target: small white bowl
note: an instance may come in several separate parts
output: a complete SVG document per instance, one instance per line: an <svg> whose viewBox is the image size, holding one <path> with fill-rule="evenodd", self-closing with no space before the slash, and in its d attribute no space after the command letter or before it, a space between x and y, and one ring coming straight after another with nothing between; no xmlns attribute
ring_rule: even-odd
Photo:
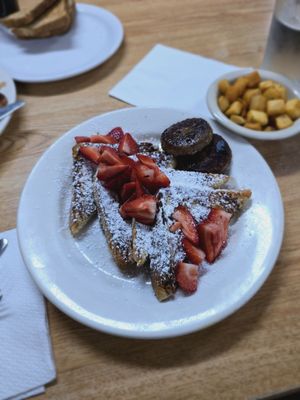
<svg viewBox="0 0 300 400"><path fill-rule="evenodd" d="M269 132L252 130L239 125L231 121L221 110L218 105L217 99L218 97L218 82L223 79L226 79L232 81L239 77L250 73L255 70L259 72L263 80L273 80L285 86L288 92L288 98L296 97L300 98L300 93L295 88L290 80L283 75L269 71L257 69L250 68L246 69L243 69L224 74L211 84L208 90L206 99L208 107L211 113L216 119L220 123L225 127L233 132L248 138L263 140L278 140L290 137L300 133L300 118L293 123L293 125L288 128Z"/></svg>

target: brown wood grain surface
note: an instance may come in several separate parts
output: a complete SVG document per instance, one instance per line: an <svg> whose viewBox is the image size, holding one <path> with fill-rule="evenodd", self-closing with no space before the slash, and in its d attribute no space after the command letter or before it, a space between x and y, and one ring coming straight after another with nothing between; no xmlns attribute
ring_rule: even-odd
<svg viewBox="0 0 300 400"><path fill-rule="evenodd" d="M94 331L72 320L48 303L49 320L57 369L57 380L47 388L46 394L37 398L70 400L93 399L131 400L136 399L251 399L300 386L300 161L300 136L276 142L250 141L268 162L278 181L282 194L286 216L284 241L276 266L264 286L248 304L229 318L207 329L184 337L155 341L140 341L114 337ZM156 43L161 43L237 65L258 67L261 63L272 13L273 1L211 0L92 0L88 2L104 7L116 14L123 22L126 34L125 41L119 51L103 65L81 76L50 84L17 84L19 97L27 102L26 107L16 114L0 139L0 231L15 227L20 194L27 177L35 163L46 149L65 132L80 122L100 113L123 107L123 103L109 97L107 93Z"/></svg>

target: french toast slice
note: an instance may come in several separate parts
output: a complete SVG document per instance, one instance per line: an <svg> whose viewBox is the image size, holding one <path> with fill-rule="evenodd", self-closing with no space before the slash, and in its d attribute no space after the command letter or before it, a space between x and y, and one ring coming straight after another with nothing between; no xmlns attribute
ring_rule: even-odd
<svg viewBox="0 0 300 400"><path fill-rule="evenodd" d="M79 145L75 145L72 150L73 161L72 172L72 194L70 211L69 216L69 227L72 234L74 236L78 235L87 224L96 214L96 206L94 201L93 184L93 177L97 168L92 162L88 160L79 153Z"/></svg>
<svg viewBox="0 0 300 400"><path fill-rule="evenodd" d="M41 15L49 8L53 5L59 1L57 0L18 0L19 10L0 20L6 27L13 28L20 27L31 23Z"/></svg>
<svg viewBox="0 0 300 400"><path fill-rule="evenodd" d="M181 186L172 186L168 188L160 190L159 197L159 208L155 225L151 227L133 221L133 231L132 235L133 245L133 256L138 265L148 265L153 289L158 300L162 301L167 299L173 295L176 289L176 285L175 268L178 262L184 260L184 254L181 242L183 237L179 232L171 233L170 228L173 222L172 215L175 209L179 205L184 205L189 209L197 224L206 219L209 213L212 208L221 208L225 211L235 215L243 208L251 196L251 190L238 190L214 189L214 181L211 176L207 182L212 186L204 186L200 189ZM219 184L222 185L222 179L220 178Z"/></svg>
<svg viewBox="0 0 300 400"><path fill-rule="evenodd" d="M29 24L22 26L17 27L12 29L12 32L19 38L25 39L40 38L44 38L56 35L62 34L68 31L73 21L74 16L75 12L75 5L74 0L59 0L49 8L36 19Z"/></svg>

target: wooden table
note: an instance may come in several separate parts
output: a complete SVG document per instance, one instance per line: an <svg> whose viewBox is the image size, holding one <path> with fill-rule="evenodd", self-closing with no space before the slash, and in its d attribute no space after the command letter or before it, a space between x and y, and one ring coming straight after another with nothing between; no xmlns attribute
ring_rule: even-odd
<svg viewBox="0 0 300 400"><path fill-rule="evenodd" d="M275 269L261 290L246 306L224 321L203 331L175 339L154 341L130 340L111 336L94 331L72 320L48 303L49 318L57 370L57 380L47 388L46 395L38 398L71 400L84 399L255 399L268 394L282 391L300 386L300 242L300 162L300 135L291 139L275 142L251 141L270 165L278 181L281 190L286 212L286 227L283 246ZM0 194L0 230L15 228L20 193L30 171L43 152L60 136L75 125L97 114L123 107L124 104L107 96L108 90L116 83L158 42L241 66L260 66L272 13L273 1L211 0L122 0L88 1L106 8L116 14L124 23L126 39L118 53L102 66L79 77L51 84L17 84L19 97L26 101L27 106L15 116L0 140L1 167Z"/></svg>

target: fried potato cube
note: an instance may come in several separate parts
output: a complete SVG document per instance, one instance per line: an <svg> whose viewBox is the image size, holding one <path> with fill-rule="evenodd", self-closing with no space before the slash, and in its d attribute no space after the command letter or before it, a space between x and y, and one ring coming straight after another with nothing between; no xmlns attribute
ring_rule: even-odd
<svg viewBox="0 0 300 400"><path fill-rule="evenodd" d="M274 86L278 91L281 95L281 98L285 100L287 100L287 90L283 85L276 83L275 82Z"/></svg>
<svg viewBox="0 0 300 400"><path fill-rule="evenodd" d="M257 71L253 71L253 72L249 74L246 76L248 79L248 87L253 88L259 85L260 81L261 81L261 77L259 73Z"/></svg>
<svg viewBox="0 0 300 400"><path fill-rule="evenodd" d="M273 87L270 87L262 93L268 100L278 99L282 98L283 99L285 98L285 94L282 90L275 86L271 86Z"/></svg>
<svg viewBox="0 0 300 400"><path fill-rule="evenodd" d="M268 125L268 126L264 128L264 131L273 131L276 129L272 126Z"/></svg>
<svg viewBox="0 0 300 400"><path fill-rule="evenodd" d="M249 81L247 77L243 76L238 78L233 85L235 87L239 94L239 97L242 96L246 89Z"/></svg>
<svg viewBox="0 0 300 400"><path fill-rule="evenodd" d="M238 99L239 95L239 88L235 87L234 85L230 85L227 89L225 95L227 99L228 99L230 103L232 103Z"/></svg>
<svg viewBox="0 0 300 400"><path fill-rule="evenodd" d="M234 101L230 106L225 113L228 116L230 116L234 114L236 115L240 115L243 109L243 104L239 101Z"/></svg>
<svg viewBox="0 0 300 400"><path fill-rule="evenodd" d="M266 109L267 100L266 97L260 94L252 96L252 97L250 101L249 109L252 110L254 110L265 111Z"/></svg>
<svg viewBox="0 0 300 400"><path fill-rule="evenodd" d="M298 118L300 118L300 99L296 98L294 98L289 100L288 100L285 107L286 110L285 110L288 115L294 120Z"/></svg>
<svg viewBox="0 0 300 400"><path fill-rule="evenodd" d="M256 88L257 89L247 89L244 94L243 96L243 100L244 100L246 104L249 104L251 100L252 97L256 95L261 94L261 93L260 89Z"/></svg>
<svg viewBox="0 0 300 400"><path fill-rule="evenodd" d="M268 116L265 112L256 110L249 110L247 114L247 122L256 122L263 126L268 124Z"/></svg>
<svg viewBox="0 0 300 400"><path fill-rule="evenodd" d="M283 129L287 128L293 124L293 122L291 118L286 114L284 114L275 118L276 125L278 129Z"/></svg>
<svg viewBox="0 0 300 400"><path fill-rule="evenodd" d="M225 79L221 80L220 80L218 84L218 88L221 94L225 94L227 90L230 85L229 81Z"/></svg>
<svg viewBox="0 0 300 400"><path fill-rule="evenodd" d="M263 92L269 88L273 86L274 86L274 81L270 80L264 80L266 81L262 81L259 83L259 87L262 92Z"/></svg>
<svg viewBox="0 0 300 400"><path fill-rule="evenodd" d="M231 115L230 118L230 120L239 125L243 125L247 122L246 121L242 116L238 115Z"/></svg>
<svg viewBox="0 0 300 400"><path fill-rule="evenodd" d="M243 126L246 128L256 130L262 130L262 129L261 125L257 122L248 122Z"/></svg>
<svg viewBox="0 0 300 400"><path fill-rule="evenodd" d="M225 112L228 108L230 104L228 100L225 96L219 96L218 100L218 104L222 112Z"/></svg>
<svg viewBox="0 0 300 400"><path fill-rule="evenodd" d="M270 116L277 116L285 113L285 103L283 99L275 99L273 100L268 100L267 103L267 114Z"/></svg>

